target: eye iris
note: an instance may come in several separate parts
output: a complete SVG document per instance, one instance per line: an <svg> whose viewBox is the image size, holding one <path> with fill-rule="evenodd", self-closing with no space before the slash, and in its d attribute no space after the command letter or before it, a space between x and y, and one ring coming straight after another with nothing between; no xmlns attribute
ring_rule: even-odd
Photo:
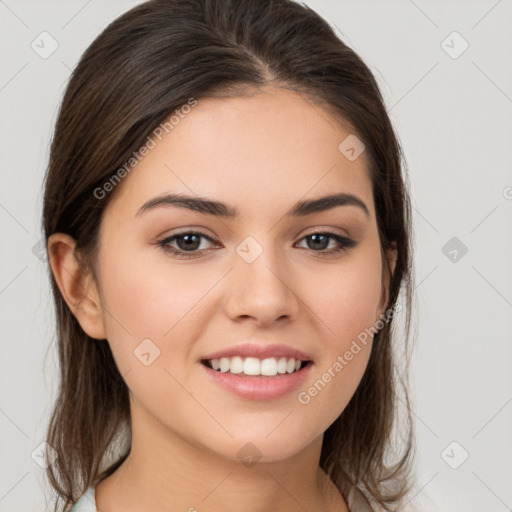
<svg viewBox="0 0 512 512"><path fill-rule="evenodd" d="M321 234L314 234L309 237L313 242L313 245L315 245L317 238L315 237L320 237L324 239L323 241L325 242L330 238L325 235ZM320 243L320 246L322 247L311 247L313 248L320 249L324 249L328 246L324 243Z"/></svg>
<svg viewBox="0 0 512 512"><path fill-rule="evenodd" d="M195 250L199 247L200 243L199 236L194 234L186 234L188 235L184 235L180 236L176 239L179 247L182 249L186 250L187 248L190 250ZM186 244L181 244L180 241L184 241L182 240L186 240ZM196 240L190 240L192 239L190 238L194 239Z"/></svg>

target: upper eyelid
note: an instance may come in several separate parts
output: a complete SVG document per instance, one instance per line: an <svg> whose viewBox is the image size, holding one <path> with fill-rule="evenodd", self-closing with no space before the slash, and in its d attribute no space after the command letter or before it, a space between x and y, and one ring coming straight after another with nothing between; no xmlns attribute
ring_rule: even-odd
<svg viewBox="0 0 512 512"><path fill-rule="evenodd" d="M199 231L191 230L186 230L188 231L183 231L161 238L161 242L178 238L182 236L189 235L194 235L205 238L213 242L215 242L215 238L211 236L206 234Z"/></svg>

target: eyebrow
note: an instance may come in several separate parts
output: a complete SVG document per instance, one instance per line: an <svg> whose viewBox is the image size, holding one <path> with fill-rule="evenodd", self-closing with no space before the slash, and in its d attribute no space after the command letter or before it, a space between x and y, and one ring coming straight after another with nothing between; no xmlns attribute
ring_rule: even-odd
<svg viewBox="0 0 512 512"><path fill-rule="evenodd" d="M229 219L234 219L240 216L239 210L234 207L221 202L202 197L177 194L167 194L150 199L144 203L135 215L136 217L143 213L158 207L171 206L175 206L202 213ZM326 211L341 206L355 206L361 209L369 219L370 216L369 211L365 203L358 197L354 195L346 193L338 193L310 200L298 201L289 211L285 213L285 217L301 217L316 213Z"/></svg>

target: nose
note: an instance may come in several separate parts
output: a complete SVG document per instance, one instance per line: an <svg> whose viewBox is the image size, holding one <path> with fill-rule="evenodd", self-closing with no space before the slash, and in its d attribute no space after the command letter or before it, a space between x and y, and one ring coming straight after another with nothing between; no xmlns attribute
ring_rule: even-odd
<svg viewBox="0 0 512 512"><path fill-rule="evenodd" d="M243 318L250 318L259 325L266 326L277 320L281 321L290 320L297 317L299 309L299 299L293 288L293 278L287 268L284 259L275 252L265 247L257 258L252 262L237 253L234 254L234 269L230 274L230 278L226 295L225 308L227 315L234 321L239 321Z"/></svg>

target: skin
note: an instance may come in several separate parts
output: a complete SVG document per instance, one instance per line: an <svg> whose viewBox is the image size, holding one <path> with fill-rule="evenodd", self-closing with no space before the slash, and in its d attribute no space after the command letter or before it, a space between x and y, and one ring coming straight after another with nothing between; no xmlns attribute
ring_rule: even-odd
<svg viewBox="0 0 512 512"><path fill-rule="evenodd" d="M385 309L387 289L383 288L381 252L366 152L351 162L337 148L350 132L332 114L293 91L269 88L250 95L202 99L123 180L103 215L96 271L98 280L79 271L74 254L74 239L60 232L50 237L51 266L63 296L83 328L92 338L107 339L130 392L132 424L132 451L121 467L96 487L97 509L107 512L147 510L249 512L276 510L347 511L347 503L318 465L324 432L344 409L359 384L370 355L371 341L306 406L298 401L296 392L308 389L345 352L364 329L373 326ZM274 401L245 400L211 383L198 361L208 354L248 339L288 344L312 355L314 363L307 381L300 389ZM165 193L200 195L230 204L241 211L240 219L225 219L173 206L158 207L136 216L137 211L148 200ZM324 196L336 192L354 193L367 205L369 216L356 206L342 206L303 217L287 218L283 216L296 201ZM171 255L156 244L158 240L186 230L201 231L213 241L203 237L193 259ZM332 238L317 243L305 237L315 232L333 232L354 239L358 245L333 255L321 255L339 244ZM160 349L160 355L147 367L134 356L134 349L147 337ZM264 249L251 265L238 255L236 247L249 235ZM256 446L262 457L251 467L242 464L236 453L249 442ZM185 251L188 245L175 240L171 245ZM393 270L396 251L387 253Z"/></svg>

